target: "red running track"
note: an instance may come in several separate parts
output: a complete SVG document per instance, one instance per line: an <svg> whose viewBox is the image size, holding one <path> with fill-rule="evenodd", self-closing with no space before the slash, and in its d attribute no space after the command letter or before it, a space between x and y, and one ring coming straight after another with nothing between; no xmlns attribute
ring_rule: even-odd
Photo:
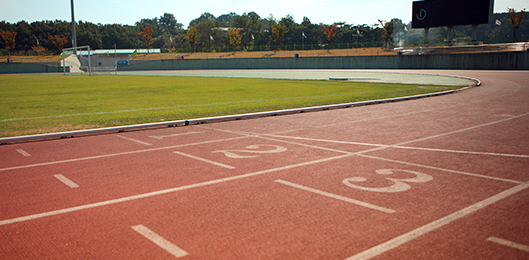
<svg viewBox="0 0 529 260"><path fill-rule="evenodd" d="M457 74L481 79L482 86L443 96L393 103L293 115L32 143L0 146L0 259L354 259L529 259L529 80L529 73L497 71L427 71L442 74Z"/></svg>

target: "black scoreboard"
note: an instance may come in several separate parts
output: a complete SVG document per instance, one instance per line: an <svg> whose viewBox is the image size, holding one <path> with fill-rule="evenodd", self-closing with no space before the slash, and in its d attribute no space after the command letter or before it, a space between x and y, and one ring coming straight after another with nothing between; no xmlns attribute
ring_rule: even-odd
<svg viewBox="0 0 529 260"><path fill-rule="evenodd" d="M426 0L422 1L413 1L412 22L412 28L427 28L451 26L470 25L487 24L492 23L493 17L493 12L494 0Z"/></svg>

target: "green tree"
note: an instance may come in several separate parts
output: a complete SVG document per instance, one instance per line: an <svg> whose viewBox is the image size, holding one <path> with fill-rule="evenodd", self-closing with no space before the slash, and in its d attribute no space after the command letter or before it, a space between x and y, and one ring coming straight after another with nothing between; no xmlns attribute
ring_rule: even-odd
<svg viewBox="0 0 529 260"><path fill-rule="evenodd" d="M279 24L283 25L285 28L285 34L282 38L282 40L285 44L289 45L293 45L296 38L299 40L299 36L295 35L297 27L299 27L299 26L295 21L292 15L288 14L280 19Z"/></svg>
<svg viewBox="0 0 529 260"><path fill-rule="evenodd" d="M233 17L230 23L232 28L238 28L241 35L241 42L246 45L255 44L255 43L265 45L267 42L267 36L263 28L263 21L259 15L254 12L247 13L249 14L244 13L240 15Z"/></svg>
<svg viewBox="0 0 529 260"><path fill-rule="evenodd" d="M384 31L384 33L382 37L384 41L385 45L385 49L389 47L389 42L391 41L391 37L393 33L394 29L394 22L393 18L390 22L386 22L379 19L379 23L381 24Z"/></svg>
<svg viewBox="0 0 529 260"><path fill-rule="evenodd" d="M297 42L298 44L303 43L306 45L321 44L323 40L325 37L323 26L322 24L313 24L308 17L303 17L303 21L302 22L298 28L298 30L296 34L299 38ZM302 40L301 37L302 37L304 38Z"/></svg>
<svg viewBox="0 0 529 260"><path fill-rule="evenodd" d="M198 32L197 41L201 44L197 44L203 47L210 47L215 44L216 40L217 42L222 40L222 35L217 28L219 27L219 23L215 20L203 19L196 26L196 28Z"/></svg>
<svg viewBox="0 0 529 260"><path fill-rule="evenodd" d="M171 35L177 35L178 31L182 30L183 29L183 25L176 20L173 14L168 13L164 13L164 15L159 17L158 21L159 25L163 28L163 32L167 32Z"/></svg>
<svg viewBox="0 0 529 260"><path fill-rule="evenodd" d="M271 15L266 18L262 18L255 12L244 13L240 16L233 12L216 17L209 13L205 13L193 21L191 26L198 29L197 41L195 47L230 46L227 28L238 28L242 38L240 46L257 45L272 46L276 44L297 45L305 44L305 49L311 45L329 43L322 23L312 23L308 17L304 17L301 23L296 23L290 14L278 20ZM152 28L153 48L178 49L187 47L186 32L172 14L165 13L155 18L142 19L132 26L117 24L96 24L84 21L78 21L77 37L79 46L88 45L93 49L109 49L115 47L125 49L139 48L143 40L137 36L137 32L142 32L142 28L147 27ZM407 46L423 43L424 35L423 30L411 29L410 23L404 23L397 19L392 19L394 27L392 37L387 38L387 32L378 21L376 25L337 23L338 32L331 43L354 43L357 47L390 46L391 40L397 41L397 35L404 36L401 41L405 38ZM24 20L13 24L0 20L0 31L17 32L15 51L31 50L32 46L41 46L50 50L56 49L52 40L48 39L48 35L63 35L71 39L71 25L69 21L51 20L28 23ZM509 12L494 14L494 20L499 22L487 25L480 25L477 32L478 40L487 43L495 43L510 42L518 40L527 41L529 37L529 20L518 18L521 14L517 12L514 16L517 21L511 25ZM472 26L455 26L452 31L457 40L472 37ZM433 28L429 30L430 40L439 43L446 41L446 28ZM278 38L274 38L272 26L276 27L280 23L284 28L285 34ZM0 38L0 49L5 50L5 41ZM63 47L70 47L72 41L68 40ZM405 24L409 30L404 32Z"/></svg>
<svg viewBox="0 0 529 260"><path fill-rule="evenodd" d="M194 27L198 26L199 23L203 21L217 21L217 20L214 15L208 12L204 12L206 13L201 14L201 16L191 21L189 25L190 27Z"/></svg>
<svg viewBox="0 0 529 260"><path fill-rule="evenodd" d="M77 29L77 38L78 46L85 46L87 45L91 47L91 49L102 49L103 47L102 35L101 34L100 25L95 24L88 22L79 21Z"/></svg>
<svg viewBox="0 0 529 260"><path fill-rule="evenodd" d="M16 24L15 23L14 30L12 30L17 32L17 45L16 49L21 50L27 50L31 48L31 45L35 43L35 41L32 35L32 28L30 24L25 21L21 21Z"/></svg>
<svg viewBox="0 0 529 260"><path fill-rule="evenodd" d="M272 34L274 41L276 44L278 46L281 40L289 30L285 28L287 27L286 26L279 23L271 26L272 30Z"/></svg>
<svg viewBox="0 0 529 260"><path fill-rule="evenodd" d="M192 48L192 52L196 51L195 50L195 45L197 42L198 31L196 28L192 27L190 28L189 28L186 34L187 34L186 39Z"/></svg>
<svg viewBox="0 0 529 260"><path fill-rule="evenodd" d="M137 34L135 26L122 25L118 24L107 24L100 27L102 42L102 47L105 49L113 49L115 44L117 49L133 49L136 45Z"/></svg>
<svg viewBox="0 0 529 260"><path fill-rule="evenodd" d="M220 23L220 26L225 27L230 27L232 26L232 22L237 15L236 13L232 12L228 14L219 15L221 16L217 17L217 21Z"/></svg>

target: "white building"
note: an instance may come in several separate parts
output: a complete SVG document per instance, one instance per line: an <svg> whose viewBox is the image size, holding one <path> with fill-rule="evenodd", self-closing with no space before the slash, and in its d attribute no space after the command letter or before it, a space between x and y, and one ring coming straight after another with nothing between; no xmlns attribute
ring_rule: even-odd
<svg viewBox="0 0 529 260"><path fill-rule="evenodd" d="M135 55L140 54L157 54L161 53L161 49L102 49L100 50L94 50L90 51L90 63L92 70L99 71L106 71L115 70L117 65L128 65ZM82 70L88 66L88 51L79 51L77 54L80 64Z"/></svg>

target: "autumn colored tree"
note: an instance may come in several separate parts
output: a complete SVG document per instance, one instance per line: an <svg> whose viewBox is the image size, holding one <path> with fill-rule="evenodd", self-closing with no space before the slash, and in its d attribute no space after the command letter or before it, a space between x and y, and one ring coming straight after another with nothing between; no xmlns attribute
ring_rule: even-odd
<svg viewBox="0 0 529 260"><path fill-rule="evenodd" d="M521 10L517 15L514 8L508 8L509 15L510 17L510 21L513 26L513 43L516 42L516 32L520 25L524 17L524 13L525 9Z"/></svg>
<svg viewBox="0 0 529 260"><path fill-rule="evenodd" d="M62 52L64 45L67 41L67 37L63 35L55 35L53 36L51 35L47 38L51 40L53 40L52 41L57 48L58 48L60 52Z"/></svg>
<svg viewBox="0 0 529 260"><path fill-rule="evenodd" d="M40 53L44 51L47 51L47 48L45 48L39 45L37 46L33 45L31 48L38 53L38 56L40 56Z"/></svg>
<svg viewBox="0 0 529 260"><path fill-rule="evenodd" d="M324 33L327 35L327 39L329 43L329 49L330 51L332 39L336 36L337 32L338 32L337 23L335 23L331 26L329 26L323 25Z"/></svg>
<svg viewBox="0 0 529 260"><path fill-rule="evenodd" d="M3 39L5 42L5 48L8 50L13 50L15 47L15 40L17 33L18 32L14 32L2 31L0 34Z"/></svg>
<svg viewBox="0 0 529 260"><path fill-rule="evenodd" d="M277 46L279 43L279 42L289 30L285 28L287 27L286 26L281 24L276 24L278 25L272 25L272 35L274 39L274 43L275 41Z"/></svg>
<svg viewBox="0 0 529 260"><path fill-rule="evenodd" d="M191 46L192 48L192 52L194 52L194 47L197 42L198 32L198 31L196 28L192 27L187 31L185 38Z"/></svg>
<svg viewBox="0 0 529 260"><path fill-rule="evenodd" d="M229 30L228 33L230 41L230 45L231 44L236 48L241 44L242 40L242 36L239 29L238 29L233 28Z"/></svg>
<svg viewBox="0 0 529 260"><path fill-rule="evenodd" d="M156 38L153 39L152 36L153 30L151 27L147 26L142 29L142 32L138 32L136 36L141 37L145 45L147 45L149 49L153 47L152 46Z"/></svg>
<svg viewBox="0 0 529 260"><path fill-rule="evenodd" d="M391 39L394 29L394 20L389 21L391 22L386 22L379 19L380 20L378 20L384 30L384 34L382 37L385 43L385 48L389 48L388 44Z"/></svg>

